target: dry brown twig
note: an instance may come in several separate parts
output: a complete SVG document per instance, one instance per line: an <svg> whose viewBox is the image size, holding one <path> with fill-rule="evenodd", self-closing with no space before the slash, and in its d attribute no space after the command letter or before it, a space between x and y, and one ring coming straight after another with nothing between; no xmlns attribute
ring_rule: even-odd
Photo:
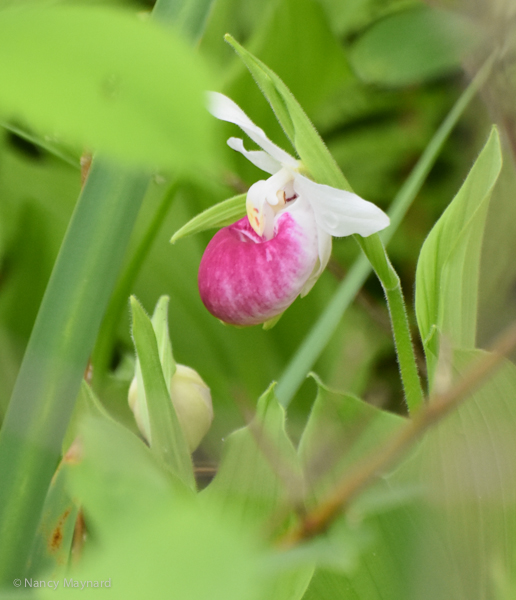
<svg viewBox="0 0 516 600"><path fill-rule="evenodd" d="M405 451L417 442L425 431L456 408L482 383L500 367L505 356L516 347L516 323L512 323L497 339L486 355L474 362L463 377L447 390L430 396L424 408L420 409L387 443L355 466L352 470L315 509L307 513L300 523L279 540L280 547L288 548L327 530L330 525L346 508L355 497L383 474L402 456Z"/></svg>

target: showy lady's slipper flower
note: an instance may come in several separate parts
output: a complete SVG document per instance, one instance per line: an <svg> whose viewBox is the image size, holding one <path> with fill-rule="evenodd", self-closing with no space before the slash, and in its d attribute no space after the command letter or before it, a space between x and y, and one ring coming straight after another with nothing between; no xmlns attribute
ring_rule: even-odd
<svg viewBox="0 0 516 600"><path fill-rule="evenodd" d="M263 150L257 151L246 150L242 139L230 138L227 145L241 153L257 167L271 174L267 180L260 180L250 187L246 199L247 216L233 224L220 230L209 243L202 258L199 271L199 288L202 301L212 314L226 323L244 326L262 323L280 314L300 295L306 295L324 270L330 257L332 236L340 237L356 234L366 237L389 226L389 218L381 209L353 193L317 183L301 174L302 163L274 144L247 116L233 101L221 94L212 92L209 96L209 110L216 118L236 124Z"/></svg>

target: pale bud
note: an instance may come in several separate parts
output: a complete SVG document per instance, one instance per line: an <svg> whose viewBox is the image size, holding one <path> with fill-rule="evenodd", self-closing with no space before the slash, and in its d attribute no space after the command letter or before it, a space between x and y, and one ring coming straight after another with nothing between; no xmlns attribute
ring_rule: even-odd
<svg viewBox="0 0 516 600"><path fill-rule="evenodd" d="M191 452L197 448L209 429L213 418L213 410L210 389L195 370L187 366L178 364L171 380L170 389L171 398L180 424ZM128 402L138 427L144 438L148 441L150 436L141 415L139 402L137 400L137 380L134 376L129 389Z"/></svg>

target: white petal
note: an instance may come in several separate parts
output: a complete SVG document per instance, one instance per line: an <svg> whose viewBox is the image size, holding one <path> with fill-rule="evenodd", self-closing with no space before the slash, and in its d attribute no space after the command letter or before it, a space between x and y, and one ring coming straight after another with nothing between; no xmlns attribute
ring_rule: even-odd
<svg viewBox="0 0 516 600"><path fill-rule="evenodd" d="M300 292L301 297L306 296L312 288L326 267L330 258L332 250L332 236L328 234L317 225L318 251L319 258L312 273Z"/></svg>
<svg viewBox="0 0 516 600"><path fill-rule="evenodd" d="M241 153L251 162L260 169L269 173L273 174L277 172L282 168L281 164L264 151L249 151L245 149L242 139L232 137L227 140L228 145L234 150Z"/></svg>
<svg viewBox="0 0 516 600"><path fill-rule="evenodd" d="M255 125L236 103L224 95L216 92L208 92L208 109L216 118L236 124L256 143L275 160L283 165L289 166L292 168L298 168L298 161L286 152L270 141L262 129Z"/></svg>
<svg viewBox="0 0 516 600"><path fill-rule="evenodd" d="M382 210L372 203L361 198L356 194L314 182L297 173L294 180L294 188L297 194L306 198L311 204L318 225L329 234L336 237L346 236L357 233L366 237L387 227L390 222L389 218Z"/></svg>

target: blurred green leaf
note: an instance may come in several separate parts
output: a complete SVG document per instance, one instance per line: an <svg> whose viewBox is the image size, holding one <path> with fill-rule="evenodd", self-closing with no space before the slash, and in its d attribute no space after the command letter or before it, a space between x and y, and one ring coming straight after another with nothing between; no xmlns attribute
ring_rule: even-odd
<svg viewBox="0 0 516 600"><path fill-rule="evenodd" d="M24 6L0 12L0 74L3 84L0 94L0 110L3 116L26 119L38 132L57 133L67 140L111 154L123 160L152 167L201 165L210 160L210 132L211 122L204 107L203 91L209 86L205 70L190 48L173 33L127 13L110 9L84 6L42 8Z"/></svg>
<svg viewBox="0 0 516 600"><path fill-rule="evenodd" d="M308 114L313 110L345 81L354 78L339 38L333 34L330 22L327 18L319 0L282 0L275 2L275 8L267 23L255 29L251 38L246 42L246 46L253 54L279 76ZM249 76L240 78L247 81L246 90L249 82ZM239 83L235 81L231 84L231 89Z"/></svg>
<svg viewBox="0 0 516 600"><path fill-rule="evenodd" d="M469 21L455 13L428 7L420 6L404 11L400 11L376 22L353 44L350 54L351 63L360 78L366 82L390 86L397 86L417 84L433 78L445 75L460 68L463 57L481 38L481 32Z"/></svg>
<svg viewBox="0 0 516 600"><path fill-rule="evenodd" d="M180 239L199 233L208 229L224 227L233 223L246 215L246 194L240 194L240 195L230 198L215 205L205 210L191 219L177 231L175 232L170 241L174 243Z"/></svg>
<svg viewBox="0 0 516 600"><path fill-rule="evenodd" d="M117 422L96 417L86 417L82 422L80 430L81 437L80 458L69 471L69 492L82 506L90 529L100 541L116 538L121 530L132 527L141 518L162 506L172 502L178 495L193 499L194 495L178 478L171 476L142 440Z"/></svg>
<svg viewBox="0 0 516 600"><path fill-rule="evenodd" d="M380 502L372 512L366 511L363 522L374 536L373 542L366 548L356 569L345 574L327 569L318 569L304 600L395 600L416 598L420 600L479 600L497 596L493 593L502 578L510 582L514 559L514 549L516 541L516 468L513 458L516 451L516 367L506 360L497 373L485 383L457 410L429 430L419 445L400 466L367 492L368 501L391 491L395 496L409 485L418 491L416 496L401 498L398 506L383 508ZM476 350L459 350L454 353L452 368L454 380L463 376L475 361L486 353ZM360 496L350 507L349 518L365 504Z"/></svg>
<svg viewBox="0 0 516 600"><path fill-rule="evenodd" d="M215 597L233 600L252 598L262 585L256 577L258 561L254 542L245 530L237 529L230 515L223 519L216 508L200 505L192 494L176 480L172 481L162 470L141 440L117 424L91 419L84 424L82 434L84 442L83 459L71 473L71 492L81 501L93 538L79 565L67 573L67 579L87 581L112 580L109 595L117 599L165 598L170 597L188 600L207 600ZM60 597L69 598L75 593L97 598L100 591L94 588L72 589L65 587L63 580L57 590L43 590L41 597L46 598L56 594Z"/></svg>
<svg viewBox="0 0 516 600"><path fill-rule="evenodd" d="M255 417L249 425L232 433L225 442L222 459L216 476L212 482L200 495L207 501L220 501L224 511L233 514L242 522L261 526L274 516L275 511L282 509L289 508L288 504L297 499L302 491L300 469L295 450L285 431L285 412L276 399L273 384L259 399Z"/></svg>
<svg viewBox="0 0 516 600"><path fill-rule="evenodd" d="M82 422L87 416L111 420L112 418L102 405L92 388L83 380L81 386L80 392L76 401L74 409L62 446L62 453L65 454L76 439Z"/></svg>
<svg viewBox="0 0 516 600"><path fill-rule="evenodd" d="M53 478L45 500L39 526L33 544L28 566L28 573L36 577L45 571L52 579L58 579L64 574L69 561L73 537L78 510L78 504L69 493L67 482L69 469L76 458L77 449L73 449L61 462Z"/></svg>
<svg viewBox="0 0 516 600"><path fill-rule="evenodd" d="M155 332L151 321L135 298L131 296L131 307L133 319L133 326L132 331L143 380L149 417L151 438L150 443L152 449L156 454L171 470L174 474L191 487L195 487L195 482L190 454L182 429L180 425L165 382L163 370L160 360L158 345Z"/></svg>
<svg viewBox="0 0 516 600"><path fill-rule="evenodd" d="M478 296L479 270L482 240L490 196L501 170L502 160L499 136L495 127L485 146L458 193L428 236L421 250L416 273L416 310L419 328L427 356L431 385L437 356L439 340L436 330L446 335L455 347L471 348L475 347Z"/></svg>
<svg viewBox="0 0 516 600"><path fill-rule="evenodd" d="M421 0L348 0L345 4L338 0L320 0L328 16L329 23L331 24L333 30L342 38L362 29L378 19L388 14L414 6L421 6Z"/></svg>
<svg viewBox="0 0 516 600"><path fill-rule="evenodd" d="M314 503L323 498L334 485L340 481L359 460L365 457L393 434L404 423L405 419L397 415L379 409L353 396L332 391L322 384L319 379L315 378L318 388L318 393L300 442L298 452L303 465L306 483L311 496L310 502Z"/></svg>

